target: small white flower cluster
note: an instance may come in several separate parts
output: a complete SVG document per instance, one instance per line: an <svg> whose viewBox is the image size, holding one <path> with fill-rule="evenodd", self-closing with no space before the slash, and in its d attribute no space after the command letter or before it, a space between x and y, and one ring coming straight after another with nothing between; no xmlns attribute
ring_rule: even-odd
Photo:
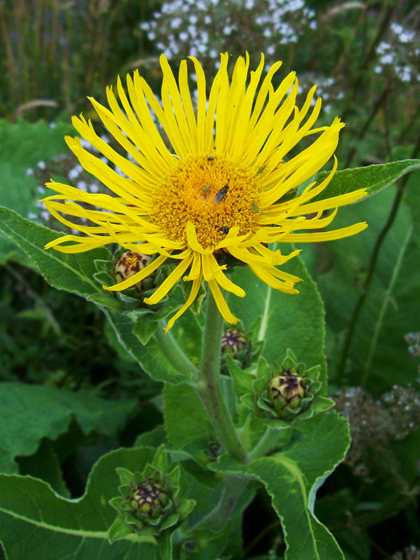
<svg viewBox="0 0 420 560"><path fill-rule="evenodd" d="M385 41L381 42L376 49L376 54L379 56L378 63L373 70L378 74L385 72L390 72L402 82L410 82L414 80L420 81L420 38L415 32L408 29L397 23L392 23L390 27L391 38L389 42Z"/></svg>
<svg viewBox="0 0 420 560"><path fill-rule="evenodd" d="M164 3L160 12L156 12L150 22L143 22L140 27L146 32L149 40L154 41L158 49L163 52L168 59L177 60L190 56L199 57L207 74L219 66L215 63L221 52L228 52L235 55L244 54L244 45L249 52L266 53L266 61L269 66L279 57L274 57L277 50L284 49L285 44L297 42L298 38L305 32L316 28L315 12L307 7L304 0L173 0Z"/></svg>

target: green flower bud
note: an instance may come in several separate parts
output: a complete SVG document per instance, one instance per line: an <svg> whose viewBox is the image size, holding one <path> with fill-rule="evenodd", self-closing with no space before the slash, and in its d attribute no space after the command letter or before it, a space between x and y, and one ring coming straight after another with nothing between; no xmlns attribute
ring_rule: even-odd
<svg viewBox="0 0 420 560"><path fill-rule="evenodd" d="M257 416L264 419L266 425L274 429L284 429L299 421L304 420L329 409L335 404L332 400L319 394L323 384L319 379L321 369L319 365L306 370L305 364L297 362L296 358L291 350L287 350L286 356L281 364L270 364L261 356L258 362L257 372L249 372L238 367L231 361L229 371L231 375L235 392L244 406Z"/></svg>
<svg viewBox="0 0 420 560"><path fill-rule="evenodd" d="M121 496L113 498L109 503L117 510L119 515L109 530L108 535L110 542L118 540L128 534L139 531L142 536L159 536L162 531L173 528L190 513L195 505L195 501L181 498L181 492L180 477L181 473L179 465L173 466L170 470L166 455L165 446L160 446L152 462L147 464L143 472L133 473L124 468L118 468L117 471L122 484L119 488Z"/></svg>
<svg viewBox="0 0 420 560"><path fill-rule="evenodd" d="M267 388L267 395L279 418L285 416L285 410L290 409L294 411L300 408L302 400L307 396L309 387L312 382L305 376L301 377L297 372L296 368L292 367L289 371L284 371L280 374L273 377L269 382Z"/></svg>
<svg viewBox="0 0 420 560"><path fill-rule="evenodd" d="M139 514L140 518L144 514L153 519L157 519L161 514L170 501L169 495L167 490L163 488L161 484L157 483L150 478L147 478L145 482L137 485L132 492L131 503L132 511L134 515Z"/></svg>
<svg viewBox="0 0 420 560"><path fill-rule="evenodd" d="M114 274L116 282L121 282L135 275L151 263L151 257L130 251L124 251L118 259L115 265ZM135 287L138 289L142 289L142 281Z"/></svg>
<svg viewBox="0 0 420 560"><path fill-rule="evenodd" d="M233 356L235 357L245 348L247 344L247 340L244 335L240 330L236 329L227 329L224 333L222 337L221 345L222 349L222 354L228 351L232 352Z"/></svg>

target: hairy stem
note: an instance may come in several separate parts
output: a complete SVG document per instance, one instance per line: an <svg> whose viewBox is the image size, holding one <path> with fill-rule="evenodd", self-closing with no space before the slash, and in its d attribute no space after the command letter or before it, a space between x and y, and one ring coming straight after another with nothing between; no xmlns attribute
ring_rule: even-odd
<svg viewBox="0 0 420 560"><path fill-rule="evenodd" d="M279 439L279 430L273 429L268 427L264 435L261 439L256 447L248 454L247 459L247 463L253 460L266 455L271 451L272 451L277 444Z"/></svg>
<svg viewBox="0 0 420 560"><path fill-rule="evenodd" d="M218 532L222 530L231 517L232 513L239 498L247 487L249 480L232 476L226 478L225 485L219 502L214 510L212 511L196 525L191 529L194 530L204 528L214 532Z"/></svg>
<svg viewBox="0 0 420 560"><path fill-rule="evenodd" d="M197 369L181 349L175 340L171 332L165 333L162 328L158 328L154 336L159 347L173 366L181 373L188 373L195 377Z"/></svg>
<svg viewBox="0 0 420 560"><path fill-rule="evenodd" d="M196 390L207 412L221 444L225 451L239 462L244 462L246 453L238 437L230 414L223 396L220 381L220 354L223 323L223 319L218 309L211 292L209 292L208 299L206 321L204 333L200 366L197 375Z"/></svg>

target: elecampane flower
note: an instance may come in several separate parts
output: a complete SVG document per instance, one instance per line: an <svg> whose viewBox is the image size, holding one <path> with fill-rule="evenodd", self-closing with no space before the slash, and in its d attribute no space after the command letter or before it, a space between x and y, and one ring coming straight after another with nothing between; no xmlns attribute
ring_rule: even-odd
<svg viewBox="0 0 420 560"><path fill-rule="evenodd" d="M93 194L53 181L47 185L58 193L44 200L48 210L61 222L81 232L85 236L67 235L50 242L46 247L69 253L81 252L113 242L131 251L154 257L151 263L131 277L105 290L118 291L131 287L154 272L170 257L180 262L146 302L151 305L158 303L180 279L192 282L190 294L185 303L168 323L168 330L196 298L203 279L207 283L225 320L233 324L237 322L225 301L222 289L243 298L245 291L225 276L226 264L221 264L226 253L247 264L256 276L274 289L290 294L298 293L294 286L301 279L277 268L299 253L297 249L287 256L267 245L279 242L310 242L337 239L355 234L366 228L366 222L329 232L321 231L331 223L339 207L356 201L365 195L364 189L327 199L310 202L329 185L337 166L336 158L329 176L319 184L312 182L297 196L291 198L290 193L310 178L328 162L336 149L340 130L344 125L337 117L329 127L313 128L321 108L321 98L312 105L316 86L311 89L301 110L295 105L299 82L292 71L275 90L271 80L282 64L274 64L263 79L264 57L248 81L249 58L239 57L230 80L228 72L228 54L222 54L220 68L207 95L207 85L203 69L196 58L191 57L197 77L198 101L195 111L188 84L187 61L181 61L177 82L165 57L160 58L163 75L161 104L138 72L127 76L127 95L119 79L117 87L119 103L111 87L107 88L108 109L91 98L92 103L104 125L129 155L129 159L120 155L95 132L93 125L82 116L73 118L73 123L80 135L123 172L124 176L83 148L79 138L66 137L67 143L85 169L99 179L112 194ZM302 138L314 134L316 138L311 145L292 157L286 157ZM71 217L86 218L92 225L74 225ZM158 120L166 136L166 143L159 133ZM335 209L328 217L322 217L325 210Z"/></svg>

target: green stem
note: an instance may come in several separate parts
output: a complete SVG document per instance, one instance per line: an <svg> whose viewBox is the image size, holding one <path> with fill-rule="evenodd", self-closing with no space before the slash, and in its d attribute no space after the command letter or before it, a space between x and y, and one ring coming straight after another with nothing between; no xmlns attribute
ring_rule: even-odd
<svg viewBox="0 0 420 560"><path fill-rule="evenodd" d="M268 427L264 435L261 439L256 447L248 454L247 458L247 462L250 462L255 459L266 456L269 452L273 450L276 445L277 445L279 437L279 430Z"/></svg>
<svg viewBox="0 0 420 560"><path fill-rule="evenodd" d="M223 320L211 292L209 292L205 328L204 333L200 366L197 375L196 390L206 410L220 442L226 452L239 462L245 462L246 452L241 443L236 432L232 419L224 399L220 383L220 355L223 326Z"/></svg>
<svg viewBox="0 0 420 560"><path fill-rule="evenodd" d="M159 322L159 327L154 336L159 347L165 355L168 360L175 368L182 373L188 373L195 377L197 369L181 349L175 340L171 332L165 333L162 327L163 323Z"/></svg>
<svg viewBox="0 0 420 560"><path fill-rule="evenodd" d="M214 510L212 511L196 525L192 527L192 531L204 528L213 532L218 532L222 530L231 517L232 513L239 498L246 488L249 482L247 479L230 476L226 478L225 486L218 504Z"/></svg>

